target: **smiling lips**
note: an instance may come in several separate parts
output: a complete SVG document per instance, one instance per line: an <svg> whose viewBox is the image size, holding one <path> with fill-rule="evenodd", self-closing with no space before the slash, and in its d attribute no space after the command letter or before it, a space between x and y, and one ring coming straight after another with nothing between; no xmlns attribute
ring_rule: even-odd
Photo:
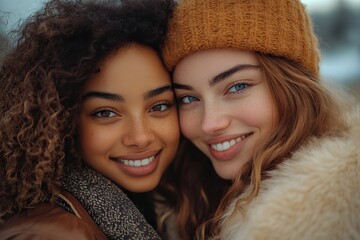
<svg viewBox="0 0 360 240"><path fill-rule="evenodd" d="M225 151L232 147L233 146L237 143L241 142L242 140L246 138L249 134L247 134L236 138L229 141L227 141L220 143L215 144L211 144L211 148L216 151Z"/></svg>
<svg viewBox="0 0 360 240"><path fill-rule="evenodd" d="M151 157L140 160L132 160L120 159L120 162L124 164L124 165L137 167L149 165L155 158L155 154L154 156L151 156Z"/></svg>
<svg viewBox="0 0 360 240"><path fill-rule="evenodd" d="M136 154L137 155L120 156L114 157L116 156L110 157L111 159L121 163L126 166L129 167L144 167L150 165L156 158L159 155L160 151L152 151L145 154L140 154L142 155Z"/></svg>
<svg viewBox="0 0 360 240"><path fill-rule="evenodd" d="M120 163L118 166L121 170L122 171L128 175L135 177L139 177L146 176L150 174L156 170L160 160L160 155L161 151L157 150L159 151L153 151L142 154L138 154L125 156L111 157L112 160L118 163Z"/></svg>
<svg viewBox="0 0 360 240"><path fill-rule="evenodd" d="M209 144L209 146L210 152L213 157L218 160L230 160L237 156L240 152L242 148L240 144L243 141L247 138L252 135L252 133L248 133L237 137L232 139L217 143Z"/></svg>

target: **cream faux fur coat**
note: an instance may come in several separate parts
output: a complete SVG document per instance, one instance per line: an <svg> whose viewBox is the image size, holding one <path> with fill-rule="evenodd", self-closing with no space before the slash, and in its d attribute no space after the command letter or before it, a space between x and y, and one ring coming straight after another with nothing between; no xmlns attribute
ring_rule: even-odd
<svg viewBox="0 0 360 240"><path fill-rule="evenodd" d="M320 240L341 239L360 239L360 109L357 105L343 115L351 128L343 137L315 139L301 148L289 159L282 164L279 169L273 171L270 179L264 180L261 184L259 195L246 206L243 213L237 211L232 218L228 218L234 210L234 204L236 200L231 204L224 215L221 235L221 239L244 239L248 240L259 239L275 240L290 239Z"/></svg>

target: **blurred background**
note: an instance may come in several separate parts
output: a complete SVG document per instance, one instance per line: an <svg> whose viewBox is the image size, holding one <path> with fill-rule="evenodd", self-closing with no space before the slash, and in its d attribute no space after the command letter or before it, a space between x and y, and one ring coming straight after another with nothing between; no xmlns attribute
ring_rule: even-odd
<svg viewBox="0 0 360 240"><path fill-rule="evenodd" d="M309 12L313 21L314 29L319 39L321 51L322 51L320 71L325 80L337 85L344 86L350 89L360 100L360 0L302 0ZM10 32L19 26L23 20L36 11L47 1L45 0L0 0L0 58L4 55L11 45L11 39Z"/></svg>
<svg viewBox="0 0 360 240"><path fill-rule="evenodd" d="M321 73L326 81L330 81L335 84L344 85L352 91L360 100L360 0L301 0L306 6L312 18L314 29L319 39L321 51Z"/></svg>

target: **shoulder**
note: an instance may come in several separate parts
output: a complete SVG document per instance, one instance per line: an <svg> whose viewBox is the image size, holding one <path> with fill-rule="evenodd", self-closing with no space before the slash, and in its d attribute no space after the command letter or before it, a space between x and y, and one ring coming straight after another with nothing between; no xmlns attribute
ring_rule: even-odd
<svg viewBox="0 0 360 240"><path fill-rule="evenodd" d="M77 239L81 240L96 239L107 239L104 235L98 232L97 226L95 226L87 220L65 210L59 206L48 203L44 203L33 209L29 209L18 215L13 217L4 224L0 229L0 239L12 239L16 240L25 239L54 239L52 240L61 239Z"/></svg>
<svg viewBox="0 0 360 240"><path fill-rule="evenodd" d="M224 222L223 235L225 239L312 239L358 239L360 235L360 125L360 107L353 107L351 111L343 114L350 128L340 136L314 139L294 153L292 157L284 162L278 169L271 172L271 178L262 182L259 195L245 207L244 213L237 212L233 217ZM225 218L233 212L235 200L225 214Z"/></svg>

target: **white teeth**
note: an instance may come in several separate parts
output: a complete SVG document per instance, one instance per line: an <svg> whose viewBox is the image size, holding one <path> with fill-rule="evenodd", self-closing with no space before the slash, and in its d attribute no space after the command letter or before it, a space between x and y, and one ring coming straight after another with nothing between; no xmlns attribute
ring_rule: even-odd
<svg viewBox="0 0 360 240"><path fill-rule="evenodd" d="M237 143L243 140L246 136L247 135L244 135L235 139L229 140L231 141L226 141L222 143L212 144L211 147L213 150L219 151L223 151L227 150L233 146Z"/></svg>
<svg viewBox="0 0 360 240"><path fill-rule="evenodd" d="M121 162L125 165L130 166L140 167L141 166L145 166L151 163L155 158L155 156L154 156L140 160L129 160L121 159L120 162Z"/></svg>
<svg viewBox="0 0 360 240"><path fill-rule="evenodd" d="M141 161L141 165L147 165L151 162L150 161L149 159L145 159Z"/></svg>

